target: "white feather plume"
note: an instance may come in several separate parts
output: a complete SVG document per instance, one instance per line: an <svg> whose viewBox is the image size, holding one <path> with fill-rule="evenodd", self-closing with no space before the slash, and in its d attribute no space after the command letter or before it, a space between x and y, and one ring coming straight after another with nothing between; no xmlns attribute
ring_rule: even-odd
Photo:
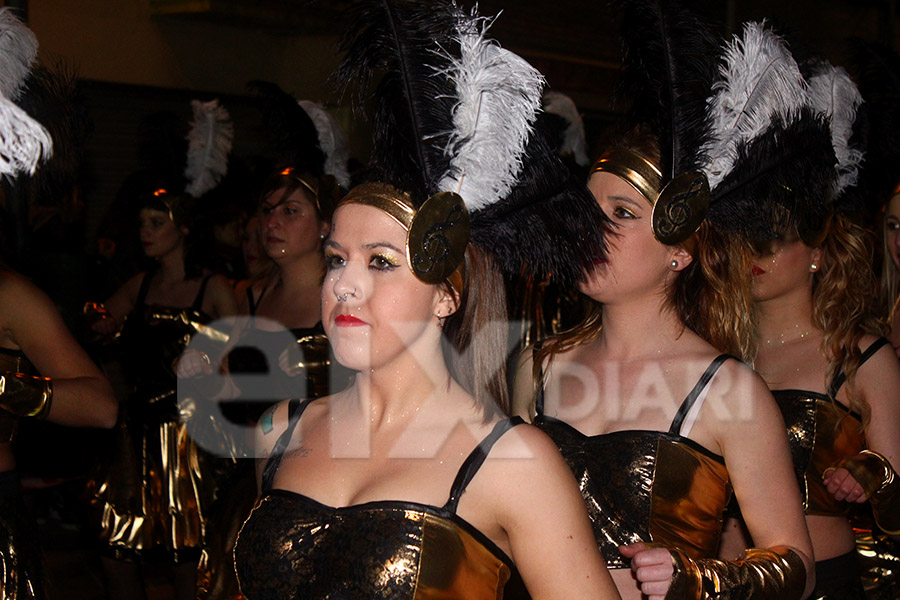
<svg viewBox="0 0 900 600"><path fill-rule="evenodd" d="M52 154L52 139L49 133L43 126L10 100L0 96L0 173L7 176L13 177L23 173L34 174L38 163L42 160L47 160Z"/></svg>
<svg viewBox="0 0 900 600"><path fill-rule="evenodd" d="M33 32L15 16L14 12L7 8L2 8L0 12L0 69L0 94L12 100L16 99L36 57L38 48L38 42Z"/></svg>
<svg viewBox="0 0 900 600"><path fill-rule="evenodd" d="M838 195L848 187L856 185L859 166L863 159L863 153L860 149L851 147L849 142L853 134L853 125L856 118L857 111L863 100L858 88L844 69L823 63L808 80L811 106L818 112L822 114L828 119L832 136L832 143L837 161L838 178L835 184L835 190Z"/></svg>
<svg viewBox="0 0 900 600"><path fill-rule="evenodd" d="M338 122L320 105L308 100L301 100L297 102L304 110L313 122L317 131L320 146L326 157L324 168L325 173L334 177L342 187L349 190L350 180L348 168L349 152L345 136Z"/></svg>
<svg viewBox="0 0 900 600"><path fill-rule="evenodd" d="M793 57L782 39L758 21L745 24L742 37L736 36L726 49L723 64L720 68L723 79L715 84L709 102L713 133L710 140L702 149L708 158L706 172L711 188L715 188L733 169L737 156L738 148L766 131L776 115L788 121L808 102L807 86Z"/></svg>
<svg viewBox="0 0 900 600"><path fill-rule="evenodd" d="M189 182L185 190L193 197L199 197L217 186L227 172L228 157L232 147L233 137L233 126L228 111L215 99L205 103L198 100L192 100L193 117L192 126L187 137L189 144L185 175Z"/></svg>
<svg viewBox="0 0 900 600"><path fill-rule="evenodd" d="M589 158L586 149L586 139L583 120L574 102L568 95L555 91L546 91L543 96L543 110L548 113L552 113L563 117L568 123L560 150L562 154L570 154L579 165L585 167L589 165Z"/></svg>
<svg viewBox="0 0 900 600"><path fill-rule="evenodd" d="M460 193L470 211L484 207L506 197L516 182L522 165L522 155L541 106L541 95L544 83L544 77L523 59L484 37L490 23L485 19L459 18L456 33L460 46L460 55L446 73L454 82L458 100L453 113L454 130L451 134L445 152L451 157L451 168L439 183L439 189Z"/></svg>

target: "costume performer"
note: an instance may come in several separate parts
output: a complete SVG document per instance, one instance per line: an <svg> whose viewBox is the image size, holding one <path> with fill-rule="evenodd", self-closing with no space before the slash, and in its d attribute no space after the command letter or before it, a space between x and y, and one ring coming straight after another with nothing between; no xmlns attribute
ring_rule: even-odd
<svg viewBox="0 0 900 600"><path fill-rule="evenodd" d="M107 581L112 597L143 597L145 593L141 573L143 561L159 561L173 566L177 597L195 598L196 566L204 541L207 512L234 460L211 453L196 440L196 429L187 430L197 408L189 402L179 402L174 364L190 342L196 346L200 337L209 344L209 355L224 345L228 333L211 327L212 321L236 314L236 303L228 280L204 269L194 237L201 224L192 221L194 198L160 188L140 198L140 234L146 256L157 262L156 268L131 278L102 306L91 307L100 317L91 326L99 333L118 333L124 368L133 391L123 405L116 444L106 469L97 479L91 501L98 518ZM194 104L196 132L204 122L230 139L227 113L214 101ZM194 175L186 188L202 195L225 171L210 174ZM227 436L214 434L217 441L228 440ZM221 142L222 156L228 155Z"/></svg>
<svg viewBox="0 0 900 600"><path fill-rule="evenodd" d="M871 268L873 241L856 215L865 207L865 187L857 184L865 165L859 138L853 138L854 124L863 99L844 69L817 61L807 66L807 104L830 125L834 155L824 164L832 169L827 180L833 183L823 194L804 203L796 198L758 198L756 220L767 225L772 235L752 238L760 250L754 261L754 291L759 317L757 368L772 389L786 421L816 559L817 583L812 599L865 599L852 530L847 518L848 504L870 501L876 521L887 534L896 534L900 528L897 483L893 467L900 453L896 432L900 424L900 365L883 334L872 292L876 285ZM747 163L760 159L750 154ZM792 140L802 149L803 140Z"/></svg>
<svg viewBox="0 0 900 600"><path fill-rule="evenodd" d="M598 542L623 597L680 598L800 598L812 588L812 556L782 423L774 401L758 376L726 353L748 357L752 339L748 258L735 235L741 225L731 211L759 180L736 172L720 186L721 163L734 149L717 133L709 90L728 88L739 100L728 113L735 131L747 130L747 120L774 118L759 107L779 105L770 83L785 76L784 69L795 64L777 37L757 24L749 24L722 62L743 77L735 82L716 70L718 43L699 20L674 2L628 2L624 4L625 74L636 99L631 118L638 123L612 143L593 167L588 187L618 227L606 262L592 266L578 288L590 301L586 320L525 356L517 382L518 413L529 416L555 440L580 483ZM752 515L755 544L722 560L716 558L724 512L732 493ZM827 128L820 127L808 150L831 152ZM774 185L789 179L774 171ZM757 53L768 48L770 60Z"/></svg>
<svg viewBox="0 0 900 600"><path fill-rule="evenodd" d="M51 299L32 283L3 264L0 268L0 600L28 600L45 598L40 550L32 521L22 499L13 448L18 426L23 419L42 419L62 425L112 428L116 417L116 402L109 384L71 335ZM3 75L0 79L0 156L0 172L4 177L4 185L10 185L17 176L27 173L35 190L47 185L49 179L64 186L71 181L61 167L63 161L47 164L55 145L65 154L73 142L66 137L65 125L74 125L57 116L50 131L26 112L25 107L34 111L36 103L57 101L59 97L46 98L43 87L32 91L30 101L25 104L22 87L37 53L37 41L33 33L18 20L10 9L0 9L0 56L3 62ZM5 189L8 202L27 197L23 194L16 196ZM62 112L71 107L58 101L54 108ZM27 213L28 204L17 208ZM43 195L35 194L42 201L48 200ZM49 70L43 77L53 78Z"/></svg>
<svg viewBox="0 0 900 600"><path fill-rule="evenodd" d="M387 67L378 91L372 182L356 186L338 205L326 247L327 276L322 291L323 323L338 361L358 371L354 385L344 392L313 401L282 403L261 418L258 439L260 455L269 456L262 477L264 494L241 531L234 555L242 590L248 598L501 598L520 574L530 593L542 597L617 597L593 542L574 482L555 449L539 431L505 417L504 347L507 339L503 285L486 246L517 273L526 257L539 269L549 269L563 247L588 260L600 255L602 217L534 127L543 79L528 64L484 37L486 22L451 3L368 2L359 8L340 80L368 79L375 68ZM510 244L524 222L565 227L552 210L571 201L597 216L582 238L560 234L557 245ZM562 565L549 574L542 562L550 552ZM528 459L493 460L517 449L527 451ZM536 514L529 501L535 498L553 508Z"/></svg>

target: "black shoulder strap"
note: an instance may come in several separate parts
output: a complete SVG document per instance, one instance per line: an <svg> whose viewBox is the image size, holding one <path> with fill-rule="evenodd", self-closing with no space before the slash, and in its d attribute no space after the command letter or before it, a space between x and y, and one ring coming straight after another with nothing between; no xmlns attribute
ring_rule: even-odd
<svg viewBox="0 0 900 600"><path fill-rule="evenodd" d="M208 282L212 275L207 275L202 281L200 288L191 306L191 310L196 311L200 311L202 308L205 291Z"/></svg>
<svg viewBox="0 0 900 600"><path fill-rule="evenodd" d="M535 411L537 416L542 416L544 412L544 375L542 362L539 362L537 366L537 382L536 380L537 389L535 401ZM540 347L540 343L536 343L533 350L533 360L535 361L539 360L538 353Z"/></svg>
<svg viewBox="0 0 900 600"><path fill-rule="evenodd" d="M294 431L303 413L312 400L312 399L301 400L293 399L289 401L289 422L286 429L277 440L268 459L263 469L262 482L262 490L265 492L271 490L275 475L279 467L286 449L292 437Z"/></svg>
<svg viewBox="0 0 900 600"><path fill-rule="evenodd" d="M248 286L245 291L247 297L249 314L251 316L255 316L256 311L258 304L254 297L253 293L252 286Z"/></svg>
<svg viewBox="0 0 900 600"><path fill-rule="evenodd" d="M721 354L712 361L693 388L684 400L678 410L669 429L669 433L675 435L679 435L683 424L684 420L696 401L709 383L722 364L727 360L734 357L727 354Z"/></svg>
<svg viewBox="0 0 900 600"><path fill-rule="evenodd" d="M490 433L477 447L473 449L460 468L451 488L450 496L444 508L455 513L461 496L485 460L496 441L512 428L525 422L521 417L511 417L497 422Z"/></svg>
<svg viewBox="0 0 900 600"><path fill-rule="evenodd" d="M140 285L136 300L135 301L135 308L143 307L145 303L146 297L149 291L150 284L155 273L155 271L150 271L145 273Z"/></svg>
<svg viewBox="0 0 900 600"><path fill-rule="evenodd" d="M879 350L884 346L890 343L889 340L883 337L880 337L868 347L861 354L858 366L860 367L868 360ZM835 399L838 392L846 380L846 376L840 366L829 387L829 397Z"/></svg>

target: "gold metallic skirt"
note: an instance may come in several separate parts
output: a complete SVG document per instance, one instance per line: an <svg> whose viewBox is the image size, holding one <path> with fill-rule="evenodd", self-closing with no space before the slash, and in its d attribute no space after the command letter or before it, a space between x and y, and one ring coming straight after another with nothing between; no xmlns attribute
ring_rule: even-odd
<svg viewBox="0 0 900 600"><path fill-rule="evenodd" d="M104 554L119 559L148 559L180 563L198 561L203 544L208 506L215 500L218 476L226 460L211 455L199 448L189 436L186 425L177 421L141 424L126 420L119 425L110 461L104 473L93 482L91 504L100 523L100 535Z"/></svg>
<svg viewBox="0 0 900 600"><path fill-rule="evenodd" d="M42 581L41 556L35 531L35 524L31 522L18 489L18 481L15 471L0 472L0 600L44 600Z"/></svg>
<svg viewBox="0 0 900 600"><path fill-rule="evenodd" d="M894 540L880 532L854 528L856 536L856 547L861 567L863 584L868 600L897 600L900 596L900 542Z"/></svg>

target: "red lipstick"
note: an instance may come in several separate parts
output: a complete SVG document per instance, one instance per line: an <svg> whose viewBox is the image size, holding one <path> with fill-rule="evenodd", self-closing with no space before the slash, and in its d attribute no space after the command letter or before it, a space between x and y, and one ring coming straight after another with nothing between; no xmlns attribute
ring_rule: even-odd
<svg viewBox="0 0 900 600"><path fill-rule="evenodd" d="M335 324L339 327L355 327L367 325L367 323L351 315L342 314L335 317Z"/></svg>
<svg viewBox="0 0 900 600"><path fill-rule="evenodd" d="M752 268L752 274L753 276L757 276L766 273L766 271L755 265L753 265Z"/></svg>

